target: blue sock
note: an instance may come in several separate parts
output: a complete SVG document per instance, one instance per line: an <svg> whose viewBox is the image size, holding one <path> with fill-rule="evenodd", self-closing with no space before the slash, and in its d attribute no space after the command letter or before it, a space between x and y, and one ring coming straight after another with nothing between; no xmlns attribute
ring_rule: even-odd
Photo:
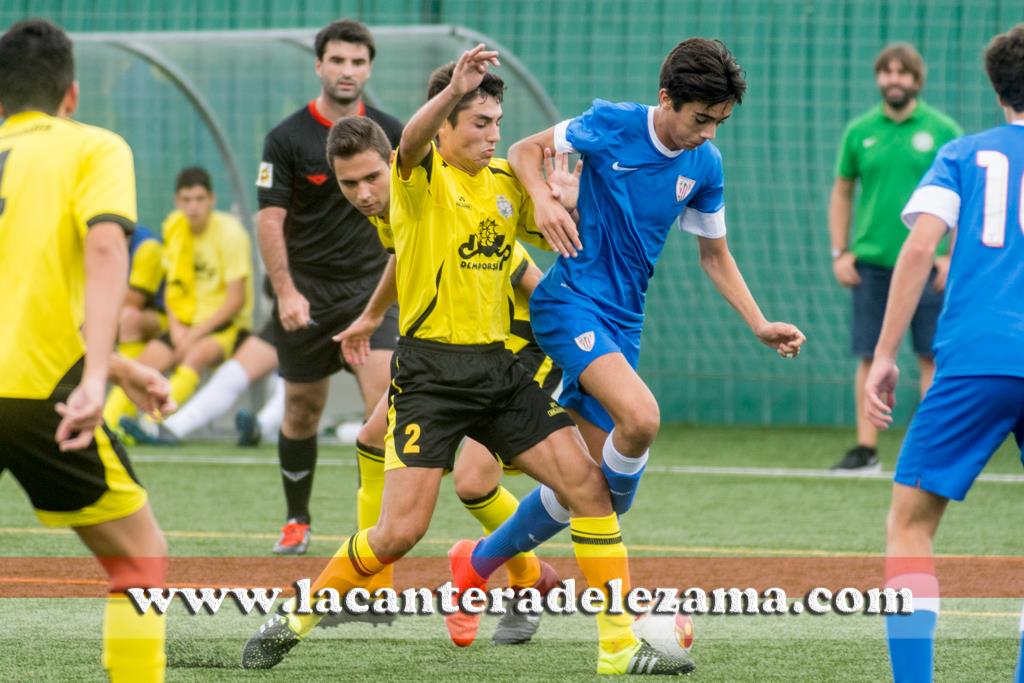
<svg viewBox="0 0 1024 683"><path fill-rule="evenodd" d="M601 467L606 479L612 498L613 510L621 516L631 508L649 457L647 451L641 457L629 457L622 454L614 447L611 432L604 445Z"/></svg>
<svg viewBox="0 0 1024 683"><path fill-rule="evenodd" d="M568 526L568 512L558 505L549 489L547 496L542 493L544 487L538 486L521 500L515 513L497 529L478 544L474 550L471 559L474 570L482 577L486 578L513 556L533 549ZM564 517L564 521L555 518L548 510L553 501L557 516ZM544 500L545 496L549 500L546 507Z"/></svg>
<svg viewBox="0 0 1024 683"><path fill-rule="evenodd" d="M928 683L932 682L934 636L937 619L936 611L917 609L914 613L905 615L891 615L886 617L886 622L890 659L895 683Z"/></svg>
<svg viewBox="0 0 1024 683"><path fill-rule="evenodd" d="M1020 625L1021 638L1020 641L1020 647L1017 666L1015 674L1015 683L1024 683L1024 611L1022 611L1022 615Z"/></svg>

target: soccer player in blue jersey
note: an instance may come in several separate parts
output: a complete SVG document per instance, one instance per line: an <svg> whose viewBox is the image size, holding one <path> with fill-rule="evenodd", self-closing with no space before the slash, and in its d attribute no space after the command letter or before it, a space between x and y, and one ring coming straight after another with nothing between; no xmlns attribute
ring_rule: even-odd
<svg viewBox="0 0 1024 683"><path fill-rule="evenodd" d="M657 105L595 101L587 112L514 144L508 160L534 202L538 229L561 255L534 292L530 306L536 339L547 354L564 369L561 404L571 412L593 458L602 465L618 514L626 512L631 505L660 423L659 407L651 391L636 371L647 287L673 222L698 238L701 265L724 298L737 310L759 340L787 358L796 356L806 338L791 324L767 321L752 296L728 248L724 215L722 159L711 140L747 90L742 71L721 41L694 38L681 42L668 54L661 68ZM522 501L516 515L475 547L470 563L484 578L506 558L549 538L569 523L569 512L549 488L538 487ZM577 204L579 227L543 179L542 158L551 151L580 153L585 161Z"/></svg>
<svg viewBox="0 0 1024 683"><path fill-rule="evenodd" d="M951 141L942 148L901 214L910 231L895 268L882 329L866 384L864 410L878 428L889 426L897 378L896 353L929 275L936 246L949 230L957 233L946 289L946 297L934 341L936 378L914 415L897 463L887 533L887 586L912 590L914 614L887 617L890 657L895 681L931 681L935 624L939 609L939 589L932 561L932 542L948 500L963 500L976 477L1010 432L1021 446L1024 437L1024 246L1024 23L994 38L985 52L985 66L1008 124ZM1019 661L1015 680L1024 681L1024 668Z"/></svg>

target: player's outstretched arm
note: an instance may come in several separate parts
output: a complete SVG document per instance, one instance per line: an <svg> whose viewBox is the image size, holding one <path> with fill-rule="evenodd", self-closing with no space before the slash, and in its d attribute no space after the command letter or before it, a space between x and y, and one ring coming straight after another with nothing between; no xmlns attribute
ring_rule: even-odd
<svg viewBox="0 0 1024 683"><path fill-rule="evenodd" d="M790 358L797 356L807 337L795 326L788 323L767 321L748 288L742 275L728 248L725 236L717 239L698 237L701 266L718 290L727 301L741 316L761 342L770 347L776 349L780 356Z"/></svg>
<svg viewBox="0 0 1024 683"><path fill-rule="evenodd" d="M62 451L80 450L91 443L94 429L101 423L103 402L111 354L115 343L121 305L127 288L128 264L127 242L122 226L112 222L101 222L90 227L84 243L85 283L85 319L83 327L86 351L82 379L65 402L57 404L56 409L61 418L55 437Z"/></svg>
<svg viewBox="0 0 1024 683"><path fill-rule="evenodd" d="M874 426L885 429L892 421L891 412L895 403L894 394L898 373L895 360L899 347L916 309L932 268L935 251L946 232L948 226L942 219L931 214L921 213L917 219L901 250L893 273L882 327L875 350L872 365L865 384L865 404L862 408Z"/></svg>
<svg viewBox="0 0 1024 683"><path fill-rule="evenodd" d="M406 124L400 141L398 163L402 178L408 179L414 167L422 162L429 151L431 142L436 137L444 122L462 98L479 87L490 65L498 66L498 52L485 50L484 43L477 46L463 53L457 61L448 86L420 108Z"/></svg>
<svg viewBox="0 0 1024 683"><path fill-rule="evenodd" d="M340 343L342 355L347 363L354 366L365 363L371 350L370 338L380 326L388 309L397 302L396 257L391 254L376 288L360 316L341 332L331 338L336 342Z"/></svg>
<svg viewBox="0 0 1024 683"><path fill-rule="evenodd" d="M547 150L555 150L554 128L549 128L514 143L510 149L508 159L517 177L530 196L534 204L537 227L552 248L565 257L575 256L583 247L580 241L576 224L566 207L562 204L560 195L548 182L543 172Z"/></svg>

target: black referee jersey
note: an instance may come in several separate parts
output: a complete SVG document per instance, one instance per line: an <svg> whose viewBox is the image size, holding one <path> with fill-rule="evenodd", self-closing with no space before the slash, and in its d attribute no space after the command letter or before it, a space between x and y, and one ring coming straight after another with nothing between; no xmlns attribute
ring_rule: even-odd
<svg viewBox="0 0 1024 683"><path fill-rule="evenodd" d="M323 286L330 282L355 284L366 281L372 289L383 270L387 257L375 230L364 216L345 199L326 160L326 139L333 122L320 114L313 100L278 124L266 137L257 180L259 208L280 207L287 210L284 231L289 268L296 285L315 308L319 293L326 295L337 288ZM360 114L369 117L382 127L393 147L398 147L403 125L392 116L360 103Z"/></svg>

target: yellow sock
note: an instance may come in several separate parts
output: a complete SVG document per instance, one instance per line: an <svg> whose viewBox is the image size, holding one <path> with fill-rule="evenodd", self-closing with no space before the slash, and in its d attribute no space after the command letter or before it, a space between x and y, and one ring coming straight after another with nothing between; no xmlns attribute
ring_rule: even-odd
<svg viewBox="0 0 1024 683"><path fill-rule="evenodd" d="M165 617L155 612L152 608L144 615L139 615L134 606L122 592L108 595L103 624L103 648L102 663L113 683L129 682L134 683L159 683L164 681L166 659L164 647L165 643Z"/></svg>
<svg viewBox="0 0 1024 683"><path fill-rule="evenodd" d="M605 594L607 607L607 583L613 579L621 579L623 597L630 590L630 582L627 551L622 541L617 515L613 513L607 517L573 518L569 521L574 551L578 563L590 587L600 588ZM615 615L604 612L596 615L600 648L607 652L617 652L634 645L638 642L632 630L633 617L627 612Z"/></svg>
<svg viewBox="0 0 1024 683"><path fill-rule="evenodd" d="M170 378L171 397L180 408L192 395L195 391L199 383L200 379L199 375L196 371L189 367L184 365L179 365Z"/></svg>
<svg viewBox="0 0 1024 683"><path fill-rule="evenodd" d="M119 429L120 417L125 416L134 417L137 413L136 407L121 388L114 386L108 395L104 406L103 417L105 424L112 429Z"/></svg>
<svg viewBox="0 0 1024 683"><path fill-rule="evenodd" d="M117 350L118 354L124 357L133 359L138 357L145 348L148 342L143 341L134 341L132 342L123 342L118 345Z"/></svg>
<svg viewBox="0 0 1024 683"><path fill-rule="evenodd" d="M368 530L361 530L343 542L341 546L311 586L311 600L315 605L317 592L324 588L334 588L343 600L346 592L355 587L367 588L373 576L385 568L386 564L376 557L367 540ZM314 629L322 617L314 611L311 615L289 614L288 619L292 630L302 637ZM288 603L294 607L295 602L294 598Z"/></svg>
<svg viewBox="0 0 1024 683"><path fill-rule="evenodd" d="M482 524L485 534L490 534L515 513L518 507L518 500L511 492L499 485L495 490L483 497L476 499L462 499L463 506ZM505 565L508 572L510 585L517 587L531 587L540 579L540 564L535 553L531 551L516 555L508 560Z"/></svg>
<svg viewBox="0 0 1024 683"><path fill-rule="evenodd" d="M359 488L357 494L357 523L359 530L368 529L376 524L379 518L382 501L384 481L384 453L382 449L372 447L357 441L356 445L359 480ZM384 569L374 576L367 588L372 593L380 588L393 587L393 565L388 564Z"/></svg>

